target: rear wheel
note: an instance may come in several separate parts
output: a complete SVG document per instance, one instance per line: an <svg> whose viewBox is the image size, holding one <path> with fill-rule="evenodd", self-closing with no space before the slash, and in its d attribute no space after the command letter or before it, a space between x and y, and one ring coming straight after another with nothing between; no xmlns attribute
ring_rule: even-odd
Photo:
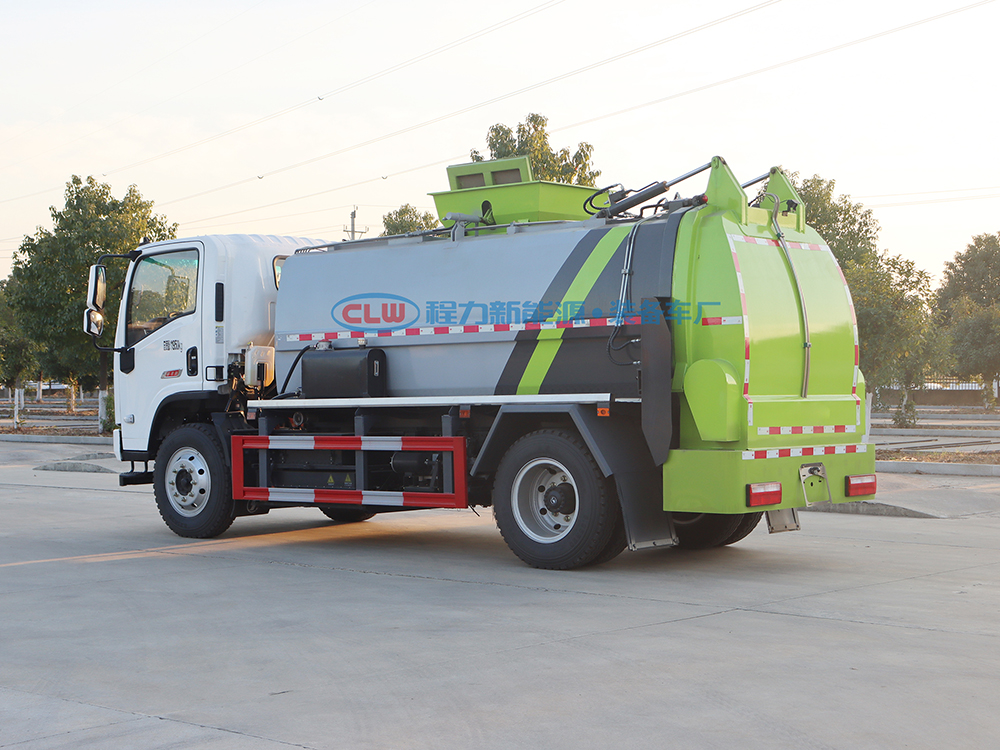
<svg viewBox="0 0 1000 750"><path fill-rule="evenodd" d="M736 533L742 518L740 514L678 513L673 513L673 521L678 540L678 547L689 549L703 549L719 546Z"/></svg>
<svg viewBox="0 0 1000 750"><path fill-rule="evenodd" d="M609 561L613 559L626 549L628 543L623 518L622 520L619 513L619 521L607 545L590 564L595 565L601 564Z"/></svg>
<svg viewBox="0 0 1000 750"><path fill-rule="evenodd" d="M347 507L332 505L319 505L319 510L331 520L341 523L349 523L365 521L375 516L375 513L361 508Z"/></svg>
<svg viewBox="0 0 1000 750"><path fill-rule="evenodd" d="M235 504L232 497L230 478L221 444L213 429L200 423L179 427L162 442L157 453L154 470L154 495L161 516L170 529L180 536L196 538L207 538L217 536L229 528L235 516Z"/></svg>
<svg viewBox="0 0 1000 750"><path fill-rule="evenodd" d="M576 435L564 430L541 430L522 437L508 450L499 465L494 486L494 516L501 534L512 551L522 560L533 567L553 569L569 569L614 558L624 547L624 531L620 507L611 481L604 477L591 454Z"/></svg>
<svg viewBox="0 0 1000 750"><path fill-rule="evenodd" d="M719 546L731 545L743 539L755 529L763 516L763 512L756 512L740 515L741 520L739 524L732 534L723 541Z"/></svg>

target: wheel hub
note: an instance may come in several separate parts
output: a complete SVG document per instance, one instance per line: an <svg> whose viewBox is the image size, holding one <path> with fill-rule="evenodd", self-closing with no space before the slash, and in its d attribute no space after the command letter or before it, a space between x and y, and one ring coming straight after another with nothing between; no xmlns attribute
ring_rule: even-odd
<svg viewBox="0 0 1000 750"><path fill-rule="evenodd" d="M556 460L548 458L538 458L527 463L516 475L512 488L512 507L514 518L522 532L534 541L546 544L557 542L566 537L574 526L577 516L577 491L575 481L566 467Z"/></svg>
<svg viewBox="0 0 1000 750"><path fill-rule="evenodd" d="M198 451L188 447L175 452L170 458L165 472L166 494L173 508L181 515L191 517L200 513L208 501L211 491L211 476L206 458Z"/></svg>
<svg viewBox="0 0 1000 750"><path fill-rule="evenodd" d="M182 495L189 495L193 489L194 483L189 472L185 468L177 473L175 480L175 485L178 491Z"/></svg>
<svg viewBox="0 0 1000 750"><path fill-rule="evenodd" d="M544 505L547 511L551 513L561 513L565 514L572 513L575 509L575 493L572 485L567 482L563 482L557 485L548 487L544 493L543 500Z"/></svg>

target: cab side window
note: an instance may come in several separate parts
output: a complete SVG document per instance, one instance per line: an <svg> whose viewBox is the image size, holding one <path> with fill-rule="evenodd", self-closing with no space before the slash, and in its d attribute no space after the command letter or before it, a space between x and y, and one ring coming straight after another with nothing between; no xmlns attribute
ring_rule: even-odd
<svg viewBox="0 0 1000 750"><path fill-rule="evenodd" d="M126 315L126 346L130 347L174 319L194 312L196 308L198 265L198 251L192 249L152 255L141 259L133 274Z"/></svg>

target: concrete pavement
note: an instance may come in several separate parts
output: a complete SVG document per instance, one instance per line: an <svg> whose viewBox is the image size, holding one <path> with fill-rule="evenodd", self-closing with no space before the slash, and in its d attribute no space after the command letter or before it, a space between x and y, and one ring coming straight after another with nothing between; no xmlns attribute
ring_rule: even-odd
<svg viewBox="0 0 1000 750"><path fill-rule="evenodd" d="M184 540L171 534L158 518L148 487L119 488L114 474L36 470L41 464L80 461L84 446L0 444L0 748L51 750L58 748L543 748L674 747L711 748L987 748L1000 743L1000 479L880 475L880 500L932 511L937 518L903 518L803 513L803 531L769 536L762 527L734 547L700 552L667 549L624 554L605 566L567 573L526 568L506 549L490 518L467 511L427 511L380 516L363 524L335 525L310 508L241 519L219 540Z"/></svg>

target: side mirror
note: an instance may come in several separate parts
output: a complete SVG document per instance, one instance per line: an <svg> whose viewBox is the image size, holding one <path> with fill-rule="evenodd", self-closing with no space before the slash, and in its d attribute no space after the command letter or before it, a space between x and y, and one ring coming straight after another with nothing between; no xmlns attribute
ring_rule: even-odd
<svg viewBox="0 0 1000 750"><path fill-rule="evenodd" d="M102 265L92 265L90 269L87 298L87 304L88 310L102 313L105 306L107 281L106 280L106 267Z"/></svg>
<svg viewBox="0 0 1000 750"><path fill-rule="evenodd" d="M104 325L104 321L103 314L97 310L87 309L84 315L84 332L95 338L99 338L102 334Z"/></svg>

